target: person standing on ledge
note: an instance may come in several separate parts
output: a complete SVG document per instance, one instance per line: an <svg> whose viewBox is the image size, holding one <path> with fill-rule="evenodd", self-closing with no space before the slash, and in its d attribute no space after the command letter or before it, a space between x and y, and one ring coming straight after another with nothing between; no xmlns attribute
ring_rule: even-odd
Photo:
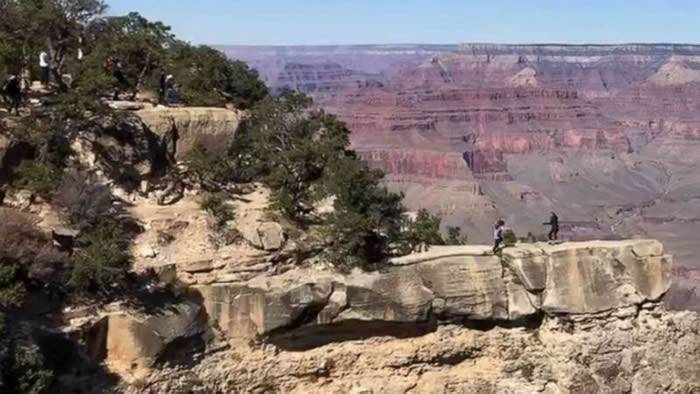
<svg viewBox="0 0 700 394"><path fill-rule="evenodd" d="M502 220L498 220L495 225L494 236L494 242L493 253L496 254L499 250L503 242L503 239L505 227L505 222Z"/></svg>
<svg viewBox="0 0 700 394"><path fill-rule="evenodd" d="M46 51L42 51L39 56L39 63L41 71L41 82L44 87L48 87L50 80L50 59L49 55Z"/></svg>
<svg viewBox="0 0 700 394"><path fill-rule="evenodd" d="M10 106L9 113L11 115L14 108L16 115L20 115L19 109L21 105L22 101L22 83L20 78L16 75L12 75L8 80L5 85L3 89L8 98L10 102Z"/></svg>
<svg viewBox="0 0 700 394"><path fill-rule="evenodd" d="M558 239L559 225L559 219L556 213L555 212L551 212L550 222L542 224L551 226L551 229L548 235L548 239L551 241L557 241Z"/></svg>

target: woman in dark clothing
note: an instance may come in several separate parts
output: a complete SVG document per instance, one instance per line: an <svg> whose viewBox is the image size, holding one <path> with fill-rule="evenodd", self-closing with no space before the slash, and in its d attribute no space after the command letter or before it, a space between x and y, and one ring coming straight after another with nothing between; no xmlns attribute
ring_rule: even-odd
<svg viewBox="0 0 700 394"><path fill-rule="evenodd" d="M551 212L550 222L543 224L551 226L551 229L548 235L548 239L551 241L555 241L558 240L559 224L559 219L555 212Z"/></svg>
<svg viewBox="0 0 700 394"><path fill-rule="evenodd" d="M10 115L12 112L13 108L18 116L19 114L19 109L22 102L22 94L21 81L19 77L13 74L9 79L5 85L4 90L5 94L9 100L11 105L9 111Z"/></svg>

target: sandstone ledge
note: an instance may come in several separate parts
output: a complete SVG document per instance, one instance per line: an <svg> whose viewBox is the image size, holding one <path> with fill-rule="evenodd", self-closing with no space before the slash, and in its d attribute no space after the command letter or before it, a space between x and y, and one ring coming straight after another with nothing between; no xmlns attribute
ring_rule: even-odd
<svg viewBox="0 0 700 394"><path fill-rule="evenodd" d="M202 107L185 107L179 108L163 107L141 109L136 113L149 128L153 132L161 137L171 132L174 125L177 131L176 158L183 159L196 143L201 143L210 153L224 153L229 146L243 118L243 112L224 108Z"/></svg>
<svg viewBox="0 0 700 394"><path fill-rule="evenodd" d="M501 257L489 254L485 246L434 247L427 253L409 256L394 260L392 266L382 272L364 273L357 271L347 275L313 271L294 271L285 276L239 284L215 284L197 287L209 315L229 338L254 338L311 329L331 331L349 322L360 331L358 323L364 322L369 330L379 326L417 324L453 320L518 324L538 317L543 313L551 315L569 315L592 314L636 306L661 298L670 287L672 258L663 254L663 246L656 240L631 240L618 242L598 241L557 245L541 244L523 244L504 250Z"/></svg>

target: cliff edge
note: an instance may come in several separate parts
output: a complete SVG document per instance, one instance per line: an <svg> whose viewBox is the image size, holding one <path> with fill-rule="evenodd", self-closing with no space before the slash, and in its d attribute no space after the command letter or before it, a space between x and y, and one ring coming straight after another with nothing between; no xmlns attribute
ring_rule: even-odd
<svg viewBox="0 0 700 394"><path fill-rule="evenodd" d="M97 343L105 343L106 364L124 376L132 374L128 391L150 393L189 390L200 392L369 393L579 393L622 392L645 393L676 392L691 393L700 390L700 318L692 312L667 312L659 301L671 286L672 259L656 240L625 240L558 244L521 244L505 249L500 257L490 254L487 246L432 247L429 252L396 259L383 271L370 273L358 271L344 274L319 268L293 268L281 274L262 273L237 281L201 283L192 286L200 306L189 305L154 318L119 314L118 325L107 324ZM173 348L197 353L185 365L181 358L173 358ZM193 338L200 342L209 337L205 350L192 348ZM136 344L123 352L118 343ZM204 328L207 321L213 324L209 331Z"/></svg>

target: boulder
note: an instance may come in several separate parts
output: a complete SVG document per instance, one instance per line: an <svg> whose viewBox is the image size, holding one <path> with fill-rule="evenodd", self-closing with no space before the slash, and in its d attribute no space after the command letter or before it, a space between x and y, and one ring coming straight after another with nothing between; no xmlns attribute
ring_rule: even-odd
<svg viewBox="0 0 700 394"><path fill-rule="evenodd" d="M276 251L282 249L286 241L286 237L283 228L279 223L273 222L263 222L261 223L254 223L247 225L242 224L239 226L239 230L244 239L250 243L255 248L267 251Z"/></svg>
<svg viewBox="0 0 700 394"><path fill-rule="evenodd" d="M76 230L62 226L58 226L53 228L51 233L54 243L58 246L60 250L69 252L73 250L74 245L75 241L80 234L79 230Z"/></svg>
<svg viewBox="0 0 700 394"><path fill-rule="evenodd" d="M130 111L135 111L142 110L148 108L153 108L153 105L151 103L135 101L108 101L107 104L110 108L115 110Z"/></svg>
<svg viewBox="0 0 700 394"><path fill-rule="evenodd" d="M160 283L167 285L175 285L177 282L177 264L172 263L154 267L153 268L153 273Z"/></svg>
<svg viewBox="0 0 700 394"><path fill-rule="evenodd" d="M163 138L176 130L175 147L175 157L179 160L184 158L197 143L202 144L210 154L221 154L226 152L243 118L243 112L221 108L205 108L187 107L179 108L157 107L155 108L147 108L136 112L152 132Z"/></svg>
<svg viewBox="0 0 700 394"><path fill-rule="evenodd" d="M138 187L144 178L160 172L168 165L161 138L148 130L140 119L132 113L126 113L120 116L107 116L99 118L99 131L80 133L77 138L73 140L71 146L75 160L79 163L88 168L98 169L112 179L117 180L121 183L127 180L134 183L133 188Z"/></svg>
<svg viewBox="0 0 700 394"><path fill-rule="evenodd" d="M291 327L300 317L315 316L307 313L315 308L319 311L326 305L333 289L331 282L322 281L317 283L311 283L288 289L283 289L279 291L269 291L259 288L237 285L221 285L201 286L196 288L202 295L209 315L218 325L222 332L232 338L239 338L248 339L271 333L284 327Z"/></svg>
<svg viewBox="0 0 700 394"><path fill-rule="evenodd" d="M27 211L31 207L34 202L35 197L33 193L27 190L18 190L20 191L9 192L5 194L2 204L8 207L17 209L23 211Z"/></svg>
<svg viewBox="0 0 700 394"><path fill-rule="evenodd" d="M123 311L110 314L106 316L93 328L88 345L91 354L102 358L109 369L117 373L128 381L141 379L148 375L151 369L170 346L182 340L197 338L205 332L205 320L200 306L190 302L183 302L175 305L170 305L165 309L149 314L140 314Z"/></svg>
<svg viewBox="0 0 700 394"><path fill-rule="evenodd" d="M263 249L267 251L273 251L281 249L284 244L285 240L285 236L284 231L282 227L279 223L271 222L267 222L261 224L258 228L258 234L259 234Z"/></svg>

